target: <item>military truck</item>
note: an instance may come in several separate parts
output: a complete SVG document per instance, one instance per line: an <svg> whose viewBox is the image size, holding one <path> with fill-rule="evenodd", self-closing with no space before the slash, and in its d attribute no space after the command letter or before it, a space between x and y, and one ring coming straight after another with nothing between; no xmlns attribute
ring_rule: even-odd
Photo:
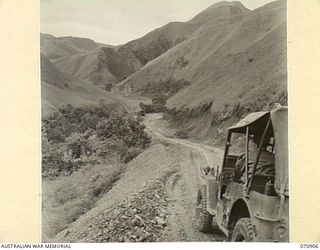
<svg viewBox="0 0 320 250"><path fill-rule="evenodd" d="M196 217L198 229L202 232L212 232L219 231L226 235L230 241L242 241L249 242L253 241L264 242L289 242L289 194L288 171L288 130L287 107L280 106L271 111L252 113L236 124L228 129L222 166L210 169L202 168L201 183L197 196ZM266 162L263 158L264 150L273 161ZM256 146L256 153L252 153L254 146ZM254 160L250 156L254 156Z"/></svg>

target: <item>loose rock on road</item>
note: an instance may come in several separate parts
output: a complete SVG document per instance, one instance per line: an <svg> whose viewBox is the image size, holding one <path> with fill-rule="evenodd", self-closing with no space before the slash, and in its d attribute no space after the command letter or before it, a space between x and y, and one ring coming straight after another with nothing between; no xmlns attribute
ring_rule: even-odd
<svg viewBox="0 0 320 250"><path fill-rule="evenodd" d="M207 165L217 167L221 162L223 153L220 149L182 139L174 138L161 123L162 114L149 114L145 116L144 124L146 125L147 132L155 139L169 143L175 144L179 146L183 155L180 159L184 159L174 168L178 170L168 178L166 185L165 184L168 197L168 225L165 229L163 235L163 241L221 241L225 240L225 237L221 235L209 234L200 233L196 227L195 217L196 197L200 179L200 167Z"/></svg>

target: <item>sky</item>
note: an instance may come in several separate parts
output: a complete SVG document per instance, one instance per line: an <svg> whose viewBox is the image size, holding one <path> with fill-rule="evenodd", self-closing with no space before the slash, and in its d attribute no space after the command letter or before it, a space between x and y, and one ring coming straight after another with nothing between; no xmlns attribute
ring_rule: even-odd
<svg viewBox="0 0 320 250"><path fill-rule="evenodd" d="M72 36L90 38L97 42L113 45L119 45L141 37L151 31L173 21L188 21L203 10L221 0L40 0L40 32L47 33L56 36ZM250 9L254 9L273 1L274 0L240 0L244 6Z"/></svg>

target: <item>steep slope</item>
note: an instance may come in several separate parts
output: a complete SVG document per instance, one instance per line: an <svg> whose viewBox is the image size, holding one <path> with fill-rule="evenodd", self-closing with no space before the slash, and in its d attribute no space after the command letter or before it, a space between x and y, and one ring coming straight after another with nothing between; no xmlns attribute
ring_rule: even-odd
<svg viewBox="0 0 320 250"><path fill-rule="evenodd" d="M48 58L41 53L41 81L62 89L64 87L68 86L69 80L70 82L70 77L67 76L58 70L56 66L52 64Z"/></svg>
<svg viewBox="0 0 320 250"><path fill-rule="evenodd" d="M141 62L143 65L157 57L178 44L184 41L189 39L192 34L203 25L207 22L214 20L222 16L226 16L246 13L250 11L244 7L241 3L237 2L231 3L225 2L221 2L213 5L204 11L188 22L172 22L149 33L143 37L125 44L123 47L130 49Z"/></svg>
<svg viewBox="0 0 320 250"><path fill-rule="evenodd" d="M226 1L222 1L212 5L194 17L190 22L205 23L214 19L216 19L220 17L224 17L236 15L240 15L245 14L250 12L250 10L244 7L242 3L237 1L231 1L233 2Z"/></svg>
<svg viewBox="0 0 320 250"><path fill-rule="evenodd" d="M65 45L65 38L55 38L48 35L42 35L41 40L43 45L41 49L61 71L66 74L74 76L86 82L105 88L109 88L141 69L144 64L157 57L171 48L175 45L181 42L198 27L201 23L181 23L175 22L164 26L151 32L139 39L130 42L124 45L112 48L109 46L96 48L87 51L70 46Z"/></svg>
<svg viewBox="0 0 320 250"><path fill-rule="evenodd" d="M88 83L92 83L97 86L109 88L116 83L120 82L132 74L141 69L143 65L156 58L170 49L184 41L188 40L192 34L205 24L210 21L216 20L222 16L227 16L241 14L249 12L241 3L234 3L223 2L214 5L197 16L189 22L172 22L151 32L140 38L120 46L114 47L106 45L96 44L92 41L88 39L68 37L56 38L50 35L41 34L41 47L42 51L62 72L76 77Z"/></svg>
<svg viewBox="0 0 320 250"><path fill-rule="evenodd" d="M110 48L105 47L100 49L97 55L97 63L95 68L91 72L91 80L93 84L101 86L106 86L109 84L113 84L121 81L125 79L125 78L139 70L142 66L140 62L133 54L129 49L123 48L121 47L117 50Z"/></svg>
<svg viewBox="0 0 320 250"><path fill-rule="evenodd" d="M212 6L190 21L204 23L189 38L148 63L140 70L118 85L118 89L126 94L138 93L150 96L154 96L159 94L168 95L163 86L175 88L174 95L168 96L167 105L169 110L166 117L174 121L181 121L187 130L193 130L197 126L196 133L203 129L204 135L215 123L232 118L237 118L249 112L266 108L274 102L286 103L287 74L286 69L286 1L273 2L251 12L242 11L238 2L222 2ZM202 120L203 126L199 126L198 120Z"/></svg>
<svg viewBox="0 0 320 250"><path fill-rule="evenodd" d="M66 74L76 77L84 81L89 83L91 80L91 73L94 68L97 64L97 51L86 53L81 54L77 54L68 56L61 57L56 59L52 59L51 62L60 70Z"/></svg>
<svg viewBox="0 0 320 250"><path fill-rule="evenodd" d="M198 28L199 24L195 23L172 22L147 34L141 38L130 42L121 47L131 50L134 55L138 58L140 62L144 65L148 62L159 56L171 48L185 40L193 32Z"/></svg>
<svg viewBox="0 0 320 250"><path fill-rule="evenodd" d="M66 74L76 77L87 83L92 84L109 89L116 83L120 82L130 75L139 70L142 66L139 60L135 57L131 51L125 48L120 48L117 50L107 47L103 47L96 50L85 53L66 56L51 60L60 70Z"/></svg>
<svg viewBox="0 0 320 250"><path fill-rule="evenodd" d="M230 26L238 24L237 22L246 16L250 11L243 6L240 2L220 2L213 5L199 14L187 23L179 23L181 27L193 27L192 32L189 32L188 36L183 36L183 41L170 49L165 53L160 54L155 60L152 60L138 72L119 85L120 89L123 84L126 90L131 90L134 92L139 89L144 85L152 84L152 80L156 74L155 82L159 82L160 77L164 81L173 78L173 72L181 72L181 75L188 73L190 69L194 70L195 66L205 57L210 53L218 49L223 40L228 37L230 30L231 32ZM160 63L162 68L155 69L159 66ZM140 38L139 42L143 41L144 38ZM178 76L174 78L178 81ZM151 33L146 36L152 35Z"/></svg>
<svg viewBox="0 0 320 250"><path fill-rule="evenodd" d="M173 72L173 75L179 78L184 76L194 84L171 98L168 102L168 107L178 107L185 106L191 108L200 104L202 101L207 99L213 101L215 109L220 107L235 100L245 103L263 91L265 96L270 96L270 91L282 90L286 89L286 15L285 17L286 8L282 1L268 5L253 12L244 18L241 22L221 27L219 33L223 35L222 39L214 35L210 37L211 42L214 38L215 44L214 48L200 36L198 45L202 54L194 61L197 63L188 74L181 74L181 72ZM222 98L221 93L226 93ZM183 48L179 48L180 52Z"/></svg>
<svg viewBox="0 0 320 250"><path fill-rule="evenodd" d="M46 56L49 59L56 59L56 58L68 56L76 54L81 54L89 52L97 49L101 47L111 47L110 45L102 44L97 43L90 39L85 38L71 37L72 36L66 37L56 37L52 35L48 34L40 34L40 45L42 54Z"/></svg>
<svg viewBox="0 0 320 250"><path fill-rule="evenodd" d="M63 73L52 64L49 59L42 55L41 56L41 84L42 106L42 115L45 116L57 110L60 106L68 104L75 106L80 106L94 104L102 101L107 104L114 105L114 108L124 109L128 109L126 102L123 98L114 96L114 95L95 86L87 84L73 77L68 76Z"/></svg>

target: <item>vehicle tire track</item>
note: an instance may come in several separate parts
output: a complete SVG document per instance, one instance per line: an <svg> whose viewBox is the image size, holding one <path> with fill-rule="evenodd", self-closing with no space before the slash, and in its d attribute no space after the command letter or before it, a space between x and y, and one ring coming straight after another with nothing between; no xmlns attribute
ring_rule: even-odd
<svg viewBox="0 0 320 250"><path fill-rule="evenodd" d="M198 231L196 227L195 215L196 199L197 192L200 180L200 167L207 165L216 166L221 158L223 152L219 149L181 139L175 138L169 135L167 138L165 129L160 126L161 118L161 114L151 114L146 116L145 123L147 130L153 138L172 144L176 145L177 150L179 150L180 159L179 164L174 167L179 171L170 176L170 177L166 183L166 190L168 197L168 225L165 229L163 234L162 241L211 241L224 240L221 235L209 234L205 234Z"/></svg>

